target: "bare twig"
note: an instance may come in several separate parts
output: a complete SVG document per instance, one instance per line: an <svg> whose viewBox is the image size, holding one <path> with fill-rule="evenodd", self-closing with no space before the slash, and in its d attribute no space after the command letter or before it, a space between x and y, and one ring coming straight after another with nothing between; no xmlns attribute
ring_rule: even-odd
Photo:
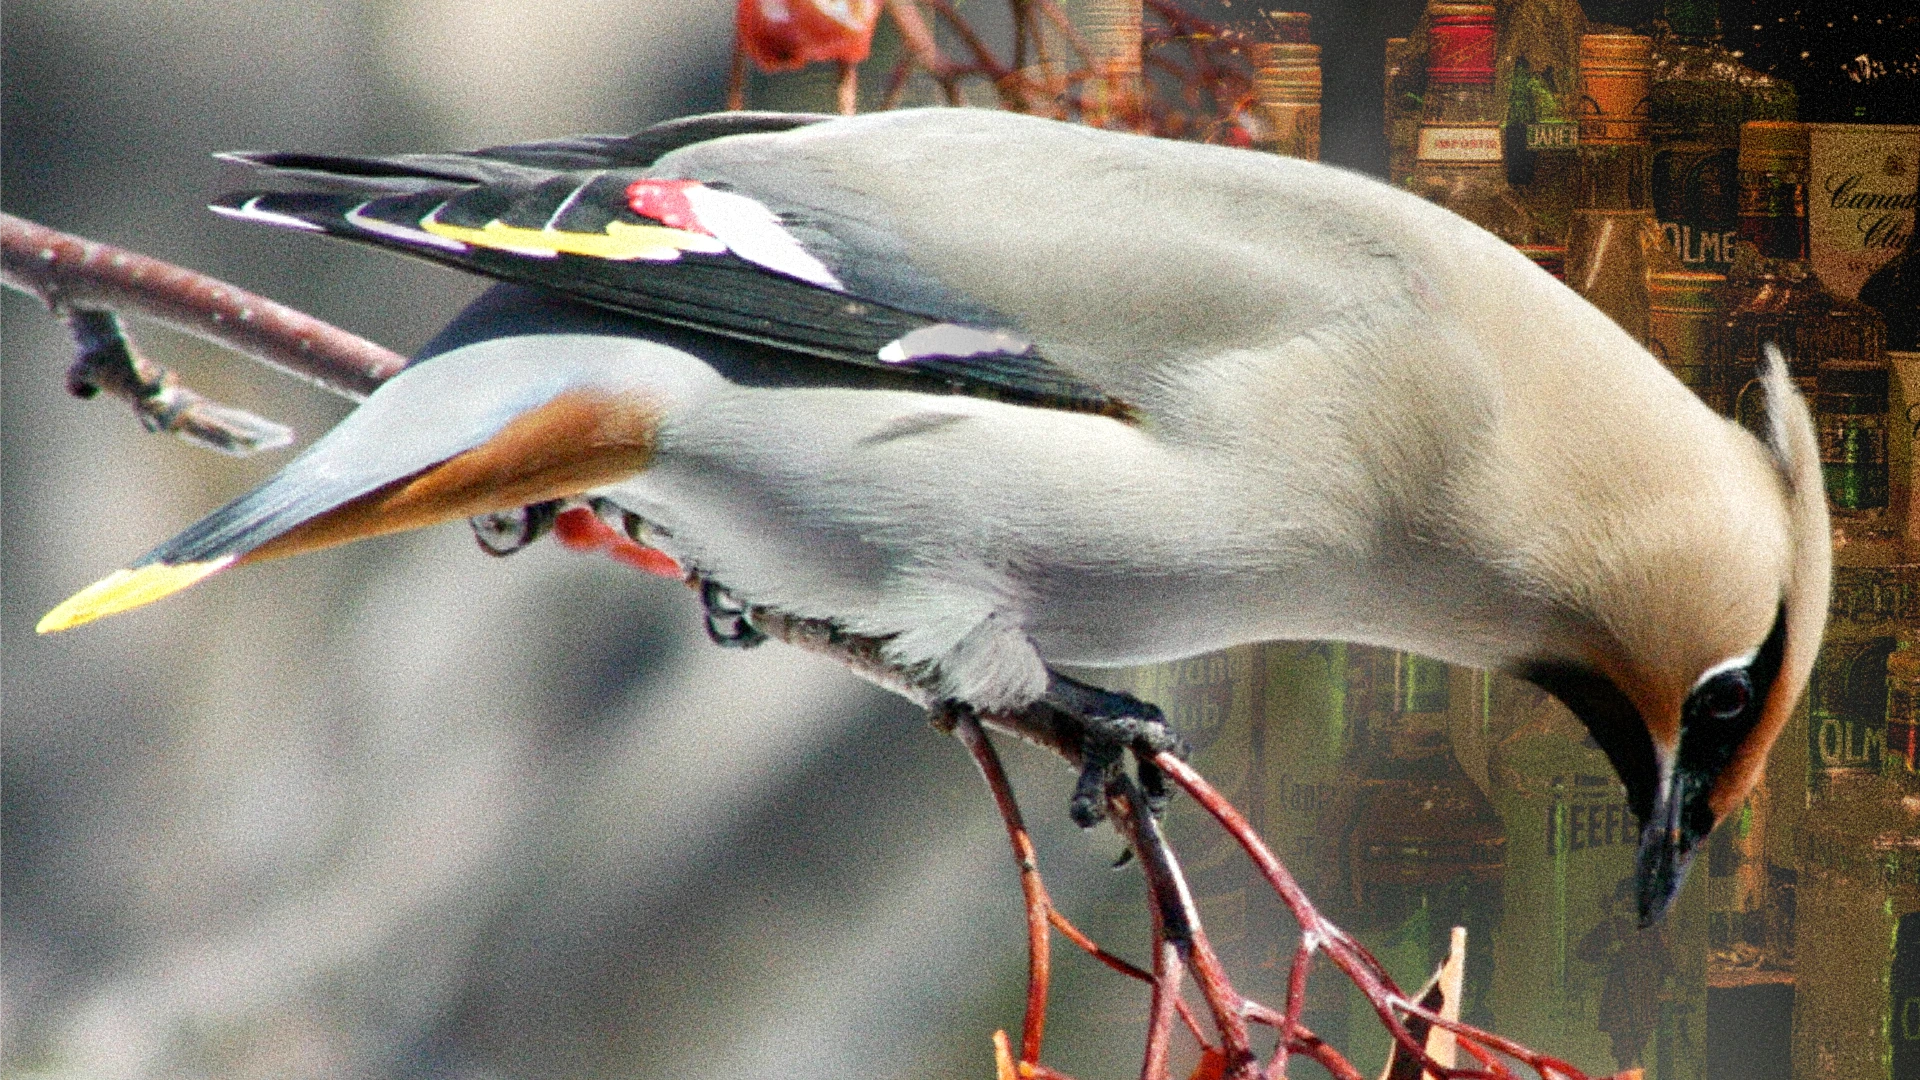
<svg viewBox="0 0 1920 1080"><path fill-rule="evenodd" d="M237 456L283 447L293 441L292 429L245 411L218 404L179 384L173 372L135 352L114 313L92 309L71 309L65 318L76 342L77 356L67 373L67 390L79 398L91 398L103 392L129 404L147 430L169 432L192 444Z"/></svg>
<svg viewBox="0 0 1920 1080"><path fill-rule="evenodd" d="M736 39L732 51L726 97L726 109L733 111L745 110L745 89L748 70L748 57L740 42Z"/></svg>
<svg viewBox="0 0 1920 1080"><path fill-rule="evenodd" d="M1027 1002L1023 1029L1021 1061L1038 1063L1045 1024L1050 972L1050 919L1052 906L1038 872L1037 856L1003 766L975 716L961 709L955 717L954 731L974 757L1005 823L1020 876L1028 923L1029 963Z"/></svg>
<svg viewBox="0 0 1920 1080"><path fill-rule="evenodd" d="M139 254L53 230L11 215L0 214L0 278L8 286L36 296L55 310L98 309L141 315L229 348L346 397L359 400L406 365L403 356L307 315L213 278Z"/></svg>

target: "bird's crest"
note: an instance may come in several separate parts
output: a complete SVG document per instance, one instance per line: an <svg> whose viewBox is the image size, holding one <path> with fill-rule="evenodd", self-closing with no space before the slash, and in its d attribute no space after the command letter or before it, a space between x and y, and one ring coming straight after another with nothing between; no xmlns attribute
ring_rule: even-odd
<svg viewBox="0 0 1920 1080"><path fill-rule="evenodd" d="M1831 580L1831 533L1818 445L1810 409L1789 378L1787 362L1777 345L1767 343L1760 375L1766 409L1757 433L1775 467L1785 495L1791 551L1783 604L1787 626L1785 656L1759 723L1720 776L1711 798L1716 819L1732 812L1760 778L1769 750L1805 691L1824 632Z"/></svg>

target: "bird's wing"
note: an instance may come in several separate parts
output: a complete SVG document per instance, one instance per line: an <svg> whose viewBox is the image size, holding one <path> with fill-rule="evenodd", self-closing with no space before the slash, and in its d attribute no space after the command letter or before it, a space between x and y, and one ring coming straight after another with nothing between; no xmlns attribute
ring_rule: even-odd
<svg viewBox="0 0 1920 1080"><path fill-rule="evenodd" d="M1052 362L1014 322L956 295L872 241L871 235L829 214L778 213L765 202L724 183L658 176L650 167L663 153L736 135L783 131L819 122L819 116L736 114L679 121L624 138L590 136L463 153L367 158L278 153L236 153L227 159L270 171L299 190L246 190L223 196L212 208L224 215L375 244L511 282L536 286L628 314L771 345L793 354L917 377L930 388L1126 418L1131 409L1111 394Z"/></svg>

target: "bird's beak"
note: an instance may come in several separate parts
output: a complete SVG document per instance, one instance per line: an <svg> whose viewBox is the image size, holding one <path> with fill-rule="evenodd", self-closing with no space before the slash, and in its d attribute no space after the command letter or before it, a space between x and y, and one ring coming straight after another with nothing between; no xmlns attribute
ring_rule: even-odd
<svg viewBox="0 0 1920 1080"><path fill-rule="evenodd" d="M1706 786L1687 770L1676 766L1669 755L1655 752L1660 761L1658 779L1652 795L1652 808L1642 825L1635 865L1637 908L1641 928L1648 927L1658 920L1679 892L1698 845L1712 826L1712 816L1705 806ZM1706 828L1699 828L1699 815L1706 813Z"/></svg>
<svg viewBox="0 0 1920 1080"><path fill-rule="evenodd" d="M1657 740L1642 709L1608 677L1588 666L1544 664L1522 669L1521 675L1560 699L1581 721L1611 762L1627 793L1629 807L1642 827L1636 863L1638 910L1642 927L1656 921L1679 891L1697 842L1711 830L1713 819L1706 795L1712 778L1682 759L1677 742L1679 716L1658 727L1673 734Z"/></svg>
<svg viewBox="0 0 1920 1080"><path fill-rule="evenodd" d="M445 360L404 372L262 488L236 500L134 563L76 594L47 613L36 626L41 634L60 631L159 600L232 565L315 550L351 541L572 495L628 477L644 468L651 456L659 411L642 398L587 389L564 389L531 403L447 404L435 392L456 389L445 385L446 372L417 376Z"/></svg>

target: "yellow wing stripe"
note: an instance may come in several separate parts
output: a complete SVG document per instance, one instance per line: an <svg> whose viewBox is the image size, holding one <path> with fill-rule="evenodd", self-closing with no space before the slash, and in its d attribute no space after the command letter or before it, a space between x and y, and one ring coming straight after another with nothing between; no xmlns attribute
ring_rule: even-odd
<svg viewBox="0 0 1920 1080"><path fill-rule="evenodd" d="M712 236L668 227L611 222L599 233L565 231L549 227L536 229L507 225L496 219L479 228L449 225L430 215L420 223L424 232L481 247L538 257L551 257L563 253L616 261L646 260L673 261L684 251L718 255L728 249Z"/></svg>
<svg viewBox="0 0 1920 1080"><path fill-rule="evenodd" d="M149 604L188 587L230 565L237 556L230 555L211 560L176 564L155 563L131 569L119 570L71 597L47 613L36 626L36 633L45 634L67 630L103 617Z"/></svg>

